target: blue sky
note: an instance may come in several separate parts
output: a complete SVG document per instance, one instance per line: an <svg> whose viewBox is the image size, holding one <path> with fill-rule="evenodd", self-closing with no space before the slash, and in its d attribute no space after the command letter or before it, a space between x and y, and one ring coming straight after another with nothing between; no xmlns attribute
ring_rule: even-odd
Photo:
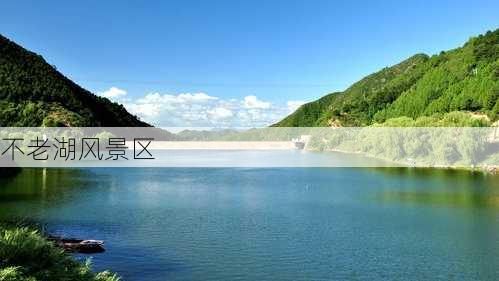
<svg viewBox="0 0 499 281"><path fill-rule="evenodd" d="M499 1L331 1L256 0L168 1L17 1L3 1L0 13L0 33L29 49L41 54L62 72L87 89L123 103L147 121L164 126L213 126L216 122L227 125L262 125L281 118L302 101L311 101L327 93L343 89L368 74L420 52L431 54L459 46L471 36L499 27Z"/></svg>

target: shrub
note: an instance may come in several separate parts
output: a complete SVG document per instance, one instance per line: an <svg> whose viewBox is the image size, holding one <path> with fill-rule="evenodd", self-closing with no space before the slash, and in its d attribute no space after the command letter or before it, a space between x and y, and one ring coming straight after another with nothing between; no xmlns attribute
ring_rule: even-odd
<svg viewBox="0 0 499 281"><path fill-rule="evenodd" d="M10 227L0 226L0 281L64 281L68 280L81 281L119 281L117 276L108 272L94 273L90 270L90 262L82 263L75 260L61 249L54 246L52 242L48 241L35 230L24 227Z"/></svg>

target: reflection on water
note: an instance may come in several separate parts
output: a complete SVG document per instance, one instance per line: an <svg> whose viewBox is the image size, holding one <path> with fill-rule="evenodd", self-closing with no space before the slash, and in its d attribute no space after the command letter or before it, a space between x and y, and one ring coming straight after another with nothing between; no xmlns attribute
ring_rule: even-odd
<svg viewBox="0 0 499 281"><path fill-rule="evenodd" d="M127 280L306 280L357 279L381 280L392 279L470 279L496 279L499 260L499 177L490 175L461 171L401 168L245 168L105 169L24 169L16 178L0 179L0 219L24 218L42 223L53 233L86 238L106 240L107 253L94 256L96 270L109 269L119 272Z"/></svg>
<svg viewBox="0 0 499 281"><path fill-rule="evenodd" d="M377 169L376 171L389 175L395 178L404 178L406 182L410 182L409 186L400 186L405 188L391 189L387 189L378 193L377 199L392 202L419 204L424 204L459 207L464 208L495 208L499 207L499 181L497 176L479 172L473 172L462 170L424 169L398 168L391 169ZM420 186L414 184L414 182L421 182Z"/></svg>
<svg viewBox="0 0 499 281"><path fill-rule="evenodd" d="M499 195L481 194L477 194L472 192L466 193L455 193L419 192L410 191L406 192L396 192L398 191L391 192L389 191L382 194L382 199L388 201L397 201L407 203L416 203L436 205L449 206L473 208L486 207L492 207L496 208L499 207Z"/></svg>
<svg viewBox="0 0 499 281"><path fill-rule="evenodd" d="M53 202L60 201L64 201L65 195L70 195L74 188L82 188L91 185L94 181L90 178L85 176L84 170L74 169L23 169L21 173L15 177L4 178L0 178L0 186L4 187L0 189L0 202L14 204L32 200L40 201L40 200Z"/></svg>

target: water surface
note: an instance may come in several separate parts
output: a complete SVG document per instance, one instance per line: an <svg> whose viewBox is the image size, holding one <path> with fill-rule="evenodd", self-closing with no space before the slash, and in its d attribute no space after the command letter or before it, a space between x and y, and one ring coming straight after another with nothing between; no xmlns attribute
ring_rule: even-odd
<svg viewBox="0 0 499 281"><path fill-rule="evenodd" d="M499 177L461 171L396 168L207 168L99 168L95 169L26 169L14 179L0 180L0 215L2 219L23 218L43 223L49 232L84 238L106 240L106 252L92 256L96 270L110 269L117 272L127 280L332 280L359 279L364 280L483 279L494 280L499 274Z"/></svg>

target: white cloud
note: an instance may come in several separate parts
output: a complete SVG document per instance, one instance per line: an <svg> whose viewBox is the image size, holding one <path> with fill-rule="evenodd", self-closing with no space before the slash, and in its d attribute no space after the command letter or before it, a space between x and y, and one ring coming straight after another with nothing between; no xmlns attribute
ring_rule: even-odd
<svg viewBox="0 0 499 281"><path fill-rule="evenodd" d="M216 100L218 99L217 97L213 97L201 92L202 93L188 94L181 94L177 96L181 101L186 102L204 102L212 100Z"/></svg>
<svg viewBox="0 0 499 281"><path fill-rule="evenodd" d="M256 96L250 95L252 96L246 96L244 99L244 107L250 109L267 109L271 107L271 103L270 102L266 102L259 100Z"/></svg>
<svg viewBox="0 0 499 281"><path fill-rule="evenodd" d="M305 101L288 101L287 104L288 111L291 113L295 111L302 105L306 103Z"/></svg>
<svg viewBox="0 0 499 281"><path fill-rule="evenodd" d="M147 103L141 104L129 103L131 104L126 104L126 108L131 112L137 115L150 120L160 115L161 110L161 106L157 104Z"/></svg>
<svg viewBox="0 0 499 281"><path fill-rule="evenodd" d="M217 100L218 98L210 96L204 93L193 93L195 94L187 93L183 93L176 95L172 95L166 94L162 95L158 93L153 93L147 95L143 98L139 100L139 102L146 103L152 102L157 103L204 103L210 101Z"/></svg>
<svg viewBox="0 0 499 281"><path fill-rule="evenodd" d="M217 120L224 119L228 118L233 116L233 112L230 110L223 107L216 107L216 108L208 110L207 112L209 116Z"/></svg>
<svg viewBox="0 0 499 281"><path fill-rule="evenodd" d="M195 94L187 93L182 93L178 95L172 95L166 94L162 95L158 93L151 93L153 94L148 94L143 98L139 99L138 102L143 103L154 103L165 104L167 103L174 104L191 103L189 104L201 103L205 103L210 101L217 100L218 98L210 96L204 93L193 93Z"/></svg>
<svg viewBox="0 0 499 281"><path fill-rule="evenodd" d="M243 99L224 99L206 94L202 92L196 93L162 94L157 92L138 97L125 96L127 92L116 87L112 87L108 92L112 89L117 89L125 93L125 94L111 94L115 101L122 103L128 111L138 116L144 121L156 126L165 127L261 127L270 125L280 120L290 113L290 108L298 105L301 102L295 101L290 101L286 103L273 105L272 103L260 100L254 95L244 97Z"/></svg>
<svg viewBox="0 0 499 281"><path fill-rule="evenodd" d="M121 97L127 95L127 93L125 90L115 87L111 87L111 88L107 90L102 92L98 92L97 95L105 97L111 99L113 99Z"/></svg>

